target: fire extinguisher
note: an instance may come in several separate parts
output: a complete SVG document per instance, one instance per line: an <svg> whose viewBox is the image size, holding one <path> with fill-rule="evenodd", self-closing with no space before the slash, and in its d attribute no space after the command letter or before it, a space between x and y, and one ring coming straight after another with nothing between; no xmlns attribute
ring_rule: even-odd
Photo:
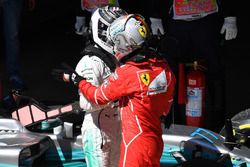
<svg viewBox="0 0 250 167"><path fill-rule="evenodd" d="M187 90L186 89L187 94L186 113L186 124L190 126L202 127L204 124L205 104L205 75L202 70L201 67L196 60L192 65L192 69L187 72L186 78Z"/></svg>

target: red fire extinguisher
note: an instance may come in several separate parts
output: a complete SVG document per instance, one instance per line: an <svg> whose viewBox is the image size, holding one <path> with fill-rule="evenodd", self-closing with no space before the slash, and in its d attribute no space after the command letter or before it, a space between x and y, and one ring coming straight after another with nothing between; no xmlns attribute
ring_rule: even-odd
<svg viewBox="0 0 250 167"><path fill-rule="evenodd" d="M187 72L186 80L187 86L187 94L186 113L186 124L190 126L194 126L201 127L204 125L205 102L205 75L200 68L201 66L198 65L197 61L195 61L192 66L192 69Z"/></svg>

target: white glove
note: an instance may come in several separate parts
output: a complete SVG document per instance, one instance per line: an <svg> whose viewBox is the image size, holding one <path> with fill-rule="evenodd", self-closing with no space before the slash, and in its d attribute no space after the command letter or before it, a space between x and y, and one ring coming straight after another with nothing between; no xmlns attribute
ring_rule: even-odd
<svg viewBox="0 0 250 167"><path fill-rule="evenodd" d="M153 35L158 35L158 30L161 34L162 35L165 33L164 30L162 23L162 19L156 18L154 18L150 17L151 24L151 28Z"/></svg>
<svg viewBox="0 0 250 167"><path fill-rule="evenodd" d="M235 17L227 17L225 18L224 19L224 23L221 29L220 33L223 34L225 33L225 39L228 40L235 39L237 35L238 30L237 29L237 18Z"/></svg>
<svg viewBox="0 0 250 167"><path fill-rule="evenodd" d="M83 34L86 29L86 18L83 16L76 16L75 25L75 33L78 35L83 35Z"/></svg>

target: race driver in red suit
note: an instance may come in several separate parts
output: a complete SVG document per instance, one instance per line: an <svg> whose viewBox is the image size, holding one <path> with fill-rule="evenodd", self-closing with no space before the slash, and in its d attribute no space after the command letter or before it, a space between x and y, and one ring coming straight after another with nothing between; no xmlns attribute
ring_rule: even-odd
<svg viewBox="0 0 250 167"><path fill-rule="evenodd" d="M144 47L145 39L148 37L149 31L146 24L141 16L135 15L126 15L119 18L112 23L108 30L108 36L114 44L114 52L117 59L122 65L99 87L95 87L90 83L75 74L72 75L72 79L79 87L79 89L88 100L97 104L102 105L118 100L121 114L122 124L122 133L123 141L121 145L121 152L119 164L119 167L160 167L160 159L163 151L162 128L161 130L160 116L168 114L168 113L172 103L175 84L175 78L165 59L158 55L156 52Z"/></svg>

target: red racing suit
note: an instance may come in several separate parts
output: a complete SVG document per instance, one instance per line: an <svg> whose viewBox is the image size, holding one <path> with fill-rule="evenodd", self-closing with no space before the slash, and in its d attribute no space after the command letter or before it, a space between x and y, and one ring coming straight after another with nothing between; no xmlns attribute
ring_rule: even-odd
<svg viewBox="0 0 250 167"><path fill-rule="evenodd" d="M88 100L101 105L114 101L119 100L119 105L121 114L122 126L122 140L119 167L160 167L160 159L163 151L162 128L161 130L160 116L169 112L173 99L174 89L176 81L173 73L164 59L153 58L149 58L141 62L128 61L125 65L123 65L117 68L114 74L111 75L100 87L96 87L84 80L79 83L79 89L85 96Z"/></svg>

